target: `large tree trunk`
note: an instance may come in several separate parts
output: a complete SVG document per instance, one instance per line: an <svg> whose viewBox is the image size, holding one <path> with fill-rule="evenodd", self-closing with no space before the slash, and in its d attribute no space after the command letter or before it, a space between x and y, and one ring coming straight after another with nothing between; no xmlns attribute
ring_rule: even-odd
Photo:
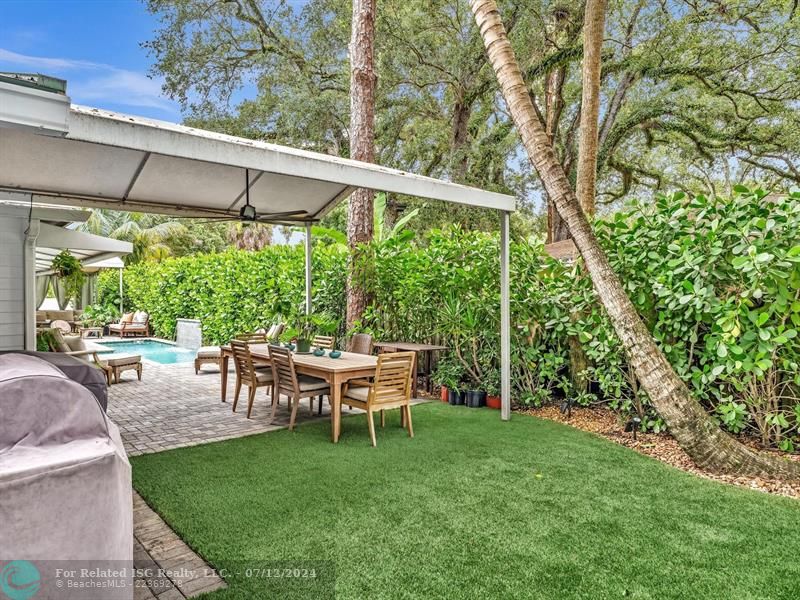
<svg viewBox="0 0 800 600"><path fill-rule="evenodd" d="M580 138L576 185L576 194L584 213L588 216L594 215L595 207L598 142L598 125L600 101L601 56L607 0L588 0L585 10L584 27L584 48L582 72L582 95L580 121Z"/></svg>
<svg viewBox="0 0 800 600"><path fill-rule="evenodd" d="M469 0L490 60L503 94L531 161L562 218L566 221L574 241L582 256L599 298L609 317L644 390L678 442L699 466L714 470L750 476L800 477L800 464L750 450L722 431L711 419L670 365L643 323L604 254L547 137L544 125L535 110L531 96L526 86L494 0Z"/></svg>
<svg viewBox="0 0 800 600"><path fill-rule="evenodd" d="M350 121L350 157L356 160L374 162L375 87L377 79L374 69L374 51L376 0L353 0L351 41L349 47L351 75L350 98L351 102ZM355 256L359 244L372 240L374 218L373 211L374 191L362 188L357 190L351 195L349 203L347 232L351 258ZM348 330L361 318L368 302L367 292L352 279L353 269L351 265L347 289L347 309L346 322Z"/></svg>
<svg viewBox="0 0 800 600"><path fill-rule="evenodd" d="M566 80L567 72L566 66L558 65L546 74L544 92L544 108L545 128L550 144L554 147L559 131L559 127L565 104L563 97L563 88ZM559 45L563 42L570 23L570 15L568 9L563 6L557 6L551 11L549 24L545 42L545 46L548 52L554 52L559 49ZM546 244L565 240L571 238L566 224L560 216L548 194L545 194L547 205L547 235Z"/></svg>
<svg viewBox="0 0 800 600"><path fill-rule="evenodd" d="M467 144L469 136L469 120L472 106L466 101L466 91L463 89L459 89L456 94L453 112L453 121L451 141L451 149L453 153L454 161L452 167L452 179L457 182L464 183L468 169L468 159Z"/></svg>

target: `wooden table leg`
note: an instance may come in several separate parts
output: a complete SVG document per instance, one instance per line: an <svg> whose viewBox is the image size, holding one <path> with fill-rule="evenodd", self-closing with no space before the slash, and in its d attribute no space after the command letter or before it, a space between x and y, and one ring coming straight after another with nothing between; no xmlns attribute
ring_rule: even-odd
<svg viewBox="0 0 800 600"><path fill-rule="evenodd" d="M412 367L412 398L417 398L418 386L417 360L418 355L419 354L415 353L413 362Z"/></svg>
<svg viewBox="0 0 800 600"><path fill-rule="evenodd" d="M340 434L341 420L341 398L342 380L335 374L331 379L331 410L332 432L332 439L333 443L338 443Z"/></svg>
<svg viewBox="0 0 800 600"><path fill-rule="evenodd" d="M424 368L425 388L428 393L431 393L431 378L430 380L431 365L432 351L429 350L424 352L425 357L424 362Z"/></svg>
<svg viewBox="0 0 800 600"><path fill-rule="evenodd" d="M227 354L223 354L220 362L221 380L221 400L224 404L226 401L227 384L228 374L228 364L229 358Z"/></svg>

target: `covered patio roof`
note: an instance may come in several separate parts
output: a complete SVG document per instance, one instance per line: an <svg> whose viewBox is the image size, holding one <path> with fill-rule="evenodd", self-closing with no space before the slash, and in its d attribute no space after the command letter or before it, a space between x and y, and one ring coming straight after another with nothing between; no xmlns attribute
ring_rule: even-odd
<svg viewBox="0 0 800 600"><path fill-rule="evenodd" d="M367 163L196 129L171 123L69 104L67 95L34 90L0 80L0 191L23 192L34 202L205 218L237 217L248 191L245 181L249 179L249 200L264 221L306 223L306 309L311 311L311 225L359 187L422 198L498 210L501 216L501 382L504 420L510 417L509 217L516 204L513 196L478 189ZM269 214L302 211L298 214L270 218Z"/></svg>
<svg viewBox="0 0 800 600"><path fill-rule="evenodd" d="M506 211L515 210L514 196L486 191L367 163L192 128L181 125L74 105L65 105L67 129L66 135L39 135L28 126L0 128L0 147L5 148L0 165L0 189L33 192L36 200L93 208L104 208L184 216L207 217L237 216L245 198L245 170L249 170L250 200L259 214L306 211L300 215L274 221L317 221L359 186L406 195ZM16 97L21 92L12 84L0 82L0 124L21 121L18 114L3 114L3 94L11 88Z"/></svg>

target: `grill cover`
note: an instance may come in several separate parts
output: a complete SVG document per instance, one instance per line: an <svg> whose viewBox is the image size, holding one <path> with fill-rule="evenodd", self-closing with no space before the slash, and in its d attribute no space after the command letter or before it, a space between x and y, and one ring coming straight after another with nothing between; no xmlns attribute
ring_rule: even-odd
<svg viewBox="0 0 800 600"><path fill-rule="evenodd" d="M38 574L40 589L35 598L75 599L80 598L129 599L133 597L132 576L133 540L131 470L116 424L108 419L94 395L82 385L69 379L57 368L38 358L21 354L0 355L0 574L0 588L6 585L31 585L32 574ZM62 571L75 569L76 587L70 587ZM83 578L80 568L96 569ZM101 583L112 578L114 583Z"/></svg>

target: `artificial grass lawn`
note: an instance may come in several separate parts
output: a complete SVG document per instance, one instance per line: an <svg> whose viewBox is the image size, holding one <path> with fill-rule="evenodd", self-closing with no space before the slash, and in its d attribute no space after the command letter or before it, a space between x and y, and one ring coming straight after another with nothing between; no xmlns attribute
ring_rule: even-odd
<svg viewBox="0 0 800 600"><path fill-rule="evenodd" d="M593 435L522 414L503 424L497 411L468 409L437 403L413 407L415 438L410 440L400 428L397 410L388 414L386 430L378 429L378 448L369 447L365 416L346 417L339 445L331 445L329 422L300 425L295 432L282 431L133 458L134 486L194 549L218 569L226 569L229 588L209 595L213 600L329 596L329 567L335 565L336 598L774 598L800 598L800 502L719 484L692 476ZM262 565L318 567L318 581L276 580L244 569Z"/></svg>

